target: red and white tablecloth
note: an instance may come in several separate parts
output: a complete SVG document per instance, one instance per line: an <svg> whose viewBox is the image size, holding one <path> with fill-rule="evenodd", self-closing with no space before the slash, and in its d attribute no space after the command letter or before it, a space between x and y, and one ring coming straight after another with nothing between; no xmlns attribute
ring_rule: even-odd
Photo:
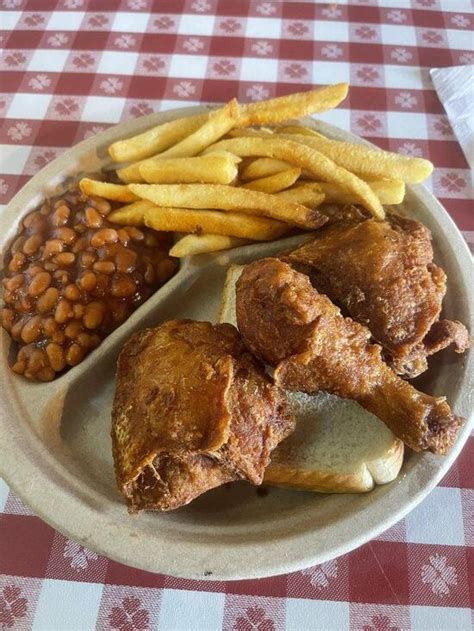
<svg viewBox="0 0 474 631"><path fill-rule="evenodd" d="M0 152L0 203L5 204L33 173L75 143L121 120L183 105L224 101L235 95L243 101L269 98L320 84L347 81L351 84L350 96L339 109L322 115L323 119L368 138L381 147L431 159L436 167L429 185L453 217L468 242L474 243L473 191L468 166L430 81L429 68L473 63L473 7L470 0L353 0L349 2L276 2L250 0L1 0L0 27ZM474 586L473 575L473 438L446 478L415 511L389 531L354 552L305 571L262 580L231 582L196 582L142 572L103 558L59 534L30 512L0 480L0 627L8 629L80 630L99 629L233 629L255 631L322 629L363 629L367 631L470 629Z"/></svg>

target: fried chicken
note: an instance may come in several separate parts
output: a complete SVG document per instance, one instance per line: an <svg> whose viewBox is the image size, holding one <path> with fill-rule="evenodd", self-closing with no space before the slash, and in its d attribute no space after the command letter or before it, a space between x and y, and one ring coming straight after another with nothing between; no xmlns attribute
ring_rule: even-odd
<svg viewBox="0 0 474 631"><path fill-rule="evenodd" d="M327 295L348 316L368 327L374 339L383 346L385 359L398 374L411 378L427 369L427 357L453 343L456 352L461 353L469 346L468 332L459 321L439 320L442 303L446 290L446 276L443 270L434 264L430 231L419 222L391 214L386 221L345 219L317 232L314 239L282 258L310 276L311 281L317 290Z"/></svg>
<svg viewBox="0 0 474 631"><path fill-rule="evenodd" d="M345 318L328 297L317 292L307 276L296 271L283 261L269 258L258 261L246 266L237 284L236 308L238 327L247 346L255 355L275 368L274 377L275 383L283 388L312 394L321 390L355 401L377 416L400 438L415 451L428 450L438 454L446 453L452 445L462 421L452 413L444 398L436 398L420 392L397 375L382 359L380 345L370 343L370 330L349 318Z"/></svg>
<svg viewBox="0 0 474 631"><path fill-rule="evenodd" d="M188 503L203 492L227 482L243 479L255 484L261 484L271 451L294 429L294 421L283 392L271 382L262 368L246 349L236 328L228 324L214 325L184 320L167 322L156 329L147 329L133 336L121 352L118 363L116 390L112 413L112 442L117 482L128 503L130 513L145 509L171 510Z"/></svg>

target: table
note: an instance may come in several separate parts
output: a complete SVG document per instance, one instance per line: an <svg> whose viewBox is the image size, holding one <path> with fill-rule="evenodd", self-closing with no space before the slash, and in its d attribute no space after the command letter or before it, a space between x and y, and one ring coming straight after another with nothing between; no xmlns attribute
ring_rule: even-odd
<svg viewBox="0 0 474 631"><path fill-rule="evenodd" d="M5 204L30 176L71 145L119 121L156 111L204 102L221 102L234 95L243 101L266 98L337 81L351 82L350 96L340 108L320 117L370 139L381 147L430 158L437 167L428 185L448 210L470 244L474 245L473 193L468 166L430 81L429 68L474 63L472 3L468 0L353 0L349 2L274 2L255 0L4 0L0 2L1 81L0 86L1 146L0 203ZM146 573L113 562L69 540L38 519L0 480L0 627L8 629L88 630L93 629L237 629L241 631L270 631L284 629L362 629L372 631L470 629L473 599L474 481L472 462L474 443L472 436L454 467L429 497L409 516L381 536L348 555L301 572L260 580L232 582L199 582Z"/></svg>

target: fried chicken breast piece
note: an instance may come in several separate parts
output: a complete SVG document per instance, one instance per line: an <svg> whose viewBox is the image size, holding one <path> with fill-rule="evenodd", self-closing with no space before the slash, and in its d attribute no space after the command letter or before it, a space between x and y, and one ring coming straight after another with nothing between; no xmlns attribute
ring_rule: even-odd
<svg viewBox="0 0 474 631"><path fill-rule="evenodd" d="M315 233L315 238L282 258L308 274L317 290L327 295L348 316L369 328L375 340L383 346L385 358L398 374L411 378L426 370L428 356L452 344L456 352L461 353L469 346L469 337L464 325L456 321L438 321L446 288L446 276L443 270L434 264L430 231L419 222L389 214L386 221L366 220L344 220Z"/></svg>
<svg viewBox="0 0 474 631"><path fill-rule="evenodd" d="M121 352L118 362L115 397L112 412L112 437L116 479L132 513L145 509L171 510L187 504L199 495L226 482L242 479L260 485L272 450L294 429L294 420L283 391L273 384L261 366L246 349L236 328L228 324L214 325L206 322L176 321L167 322L155 329L148 329L133 335Z"/></svg>
<svg viewBox="0 0 474 631"><path fill-rule="evenodd" d="M355 401L382 420L396 435L415 451L427 450L440 454L446 453L452 445L462 421L452 413L444 398L437 398L420 392L396 374L381 358L381 346L370 342L371 334L367 328L349 318L345 318L328 297L317 292L306 275L298 272L281 260L271 258L258 261L246 266L237 284L236 307L238 327L247 346L254 354L273 367L275 383L286 389L313 394L321 390Z"/></svg>

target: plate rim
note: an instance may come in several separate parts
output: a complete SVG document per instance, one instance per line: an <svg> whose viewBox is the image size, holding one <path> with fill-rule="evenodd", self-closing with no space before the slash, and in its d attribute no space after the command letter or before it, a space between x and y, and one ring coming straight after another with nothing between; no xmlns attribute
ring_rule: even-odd
<svg viewBox="0 0 474 631"><path fill-rule="evenodd" d="M0 435L0 445L6 455L0 462L0 473L10 487L40 518L60 532L80 543L115 561L150 572L164 573L183 578L203 580L240 580L273 576L296 571L335 558L366 543L390 527L406 515L428 495L446 473L458 456L469 436L469 429L474 420L471 414L450 453L442 459L426 484L411 494L410 499L394 512L377 521L375 525L350 540L331 547L326 553L314 555L307 553L298 559L273 558L259 567L246 571L236 571L222 563L220 570L207 575L204 570L189 573L171 565L158 567L153 558L136 563L127 553L117 549L110 534L105 537L97 537L92 541L87 533L79 534L74 528L75 520L70 518L67 527L61 519L56 519L50 509L57 506L54 500L45 506L40 495L35 494L36 484L30 480L31 470L28 474L14 463L15 455L8 449L9 443L6 431ZM169 110L152 114L115 125L106 130L71 147L31 178L3 209L2 214L15 207L20 199L31 191L31 200L39 194L37 182L49 174L53 175L68 154L74 151L94 151L114 139L118 128L121 128L121 137L137 133L149 127L175 118L205 111L210 106L200 105ZM437 199L421 185L408 187L427 206L436 207L438 221L449 229L448 239L456 249L456 260L462 270L466 264L472 264L471 256L466 244L453 220ZM322 121L304 118L311 121L334 135L342 133L349 141L358 142L371 146L375 145L338 127ZM463 381L469 381L469 368L472 374L474 359L472 349L467 356ZM79 500L68 488L58 487L74 506ZM468 306L472 315L474 309L473 290L467 287ZM47 453L40 456L53 457L42 442L38 444ZM387 502L389 493L375 504ZM371 511L375 505L371 505L360 512ZM28 464L38 469L33 458ZM45 479L50 482L43 469L39 468ZM82 503L82 509L91 510L89 506ZM11 436L10 440L12 445L16 436ZM1 415L2 420L5 412L2 406ZM28 454L22 453L23 458L27 458ZM303 532L303 537L310 536Z"/></svg>

